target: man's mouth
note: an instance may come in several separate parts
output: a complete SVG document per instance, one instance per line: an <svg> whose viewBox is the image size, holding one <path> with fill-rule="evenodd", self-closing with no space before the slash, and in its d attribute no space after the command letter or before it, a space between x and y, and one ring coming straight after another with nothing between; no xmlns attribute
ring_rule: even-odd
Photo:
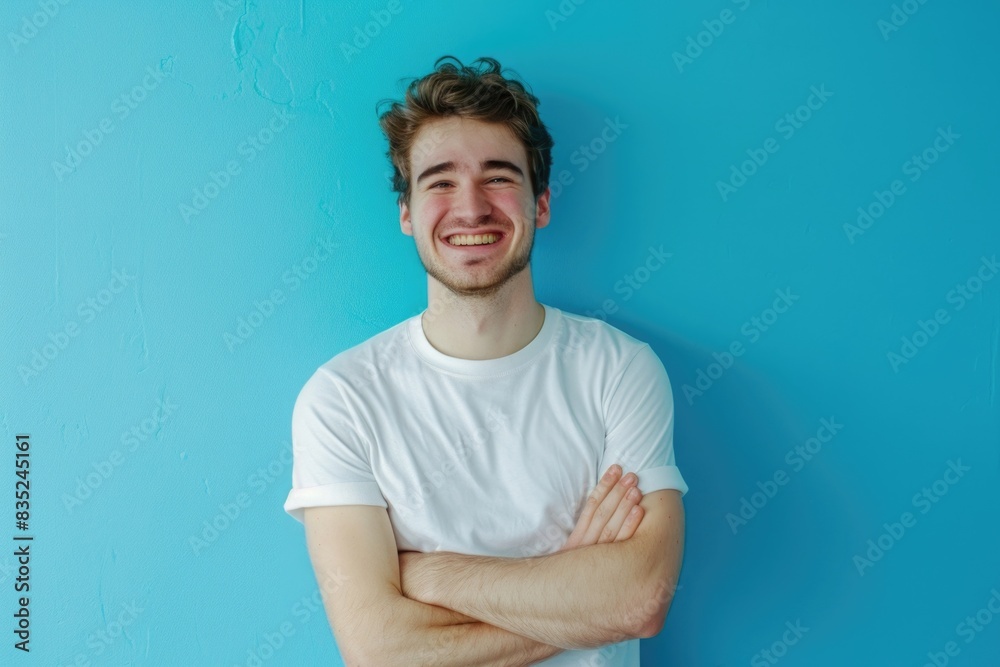
<svg viewBox="0 0 1000 667"><path fill-rule="evenodd" d="M468 246L491 245L500 241L503 235L495 233L488 233L475 235L467 234L457 234L449 237L445 240L449 245L458 246Z"/></svg>

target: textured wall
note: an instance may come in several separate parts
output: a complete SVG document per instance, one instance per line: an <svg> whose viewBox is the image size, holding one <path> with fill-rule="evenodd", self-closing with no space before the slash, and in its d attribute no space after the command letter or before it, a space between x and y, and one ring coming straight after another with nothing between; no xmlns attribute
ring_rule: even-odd
<svg viewBox="0 0 1000 667"><path fill-rule="evenodd" d="M281 508L290 483L290 413L296 393L326 359L424 308L427 285L410 238L400 233L375 103L401 94L400 79L426 73L440 55L494 56L529 82L555 138L553 221L537 238L533 269L539 301L602 318L653 345L670 374L676 398L676 456L689 484L687 549L681 585L664 631L641 646L649 665L987 665L1000 653L1000 587L997 366L1000 307L996 108L998 97L997 5L976 1L777 3L743 0L628 6L603 0L472 4L463 2L187 2L144 5L17 0L0 9L0 130L1 484L0 606L11 630L17 602L13 535L31 534L31 654L21 655L8 628L0 663L49 665L305 665L338 663L299 526ZM14 526L16 434L30 434L30 525L26 532Z"/></svg>

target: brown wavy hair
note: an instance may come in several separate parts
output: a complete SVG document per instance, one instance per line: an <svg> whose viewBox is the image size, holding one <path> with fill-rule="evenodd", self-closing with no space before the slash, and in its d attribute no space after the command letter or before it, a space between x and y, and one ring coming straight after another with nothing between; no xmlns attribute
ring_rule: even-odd
<svg viewBox="0 0 1000 667"><path fill-rule="evenodd" d="M396 201L409 203L411 191L410 154L415 137L422 124L428 120L453 116L503 124L521 141L527 152L530 179L535 199L548 187L551 165L551 152L554 142L548 130L541 120L537 108L541 103L522 82L504 77L500 63L493 58L483 57L466 66L452 56L444 56L435 62L435 71L410 83L406 91L404 101L382 100L376 105L376 113L384 103L391 103L389 110L379 115L379 123L390 144L387 154L394 168L392 191L399 193Z"/></svg>

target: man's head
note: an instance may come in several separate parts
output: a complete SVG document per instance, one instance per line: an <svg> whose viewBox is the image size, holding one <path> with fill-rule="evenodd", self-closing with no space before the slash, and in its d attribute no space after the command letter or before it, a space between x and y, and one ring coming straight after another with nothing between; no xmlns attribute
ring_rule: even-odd
<svg viewBox="0 0 1000 667"><path fill-rule="evenodd" d="M501 76L501 64L493 58L479 58L467 66L451 56L444 56L435 63L435 71L410 83L403 102L384 100L378 104L390 101L391 107L379 117L380 125L389 142L388 156L394 167L393 191L397 192L399 202L408 204L412 190L412 160L421 156L412 154L413 145L418 132L428 120L453 116L505 125L526 149L533 197L537 198L548 187L553 141L537 110L540 102L521 82ZM487 67L472 67L478 63ZM453 64L447 60L454 60L458 67Z"/></svg>
<svg viewBox="0 0 1000 667"><path fill-rule="evenodd" d="M548 182L553 141L537 113L538 100L518 82L501 77L499 62L487 57L473 62L487 64L485 70L448 63L440 59L436 71L410 84L403 104L395 101L379 122L389 141L389 155L395 170L394 189L398 194L401 230L415 238L418 254L428 274L458 294L484 296L493 293L529 265L535 230L549 222L549 197ZM457 245L478 240L492 242L484 245ZM469 234L473 238L455 238L455 234Z"/></svg>

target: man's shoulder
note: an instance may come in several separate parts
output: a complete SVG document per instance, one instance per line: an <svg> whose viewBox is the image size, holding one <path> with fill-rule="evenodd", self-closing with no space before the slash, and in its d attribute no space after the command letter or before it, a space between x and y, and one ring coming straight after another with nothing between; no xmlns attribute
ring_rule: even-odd
<svg viewBox="0 0 1000 667"><path fill-rule="evenodd" d="M400 356L404 354L409 343L408 338L407 327L416 316L412 316L357 343L339 352L316 368L305 384L300 395L326 390L333 386L360 388L383 370L398 362Z"/></svg>
<svg viewBox="0 0 1000 667"><path fill-rule="evenodd" d="M562 335L561 346L568 349L586 349L606 361L619 360L626 362L630 360L644 347L648 347L647 343L614 326L605 320L562 310L563 321L565 330Z"/></svg>

